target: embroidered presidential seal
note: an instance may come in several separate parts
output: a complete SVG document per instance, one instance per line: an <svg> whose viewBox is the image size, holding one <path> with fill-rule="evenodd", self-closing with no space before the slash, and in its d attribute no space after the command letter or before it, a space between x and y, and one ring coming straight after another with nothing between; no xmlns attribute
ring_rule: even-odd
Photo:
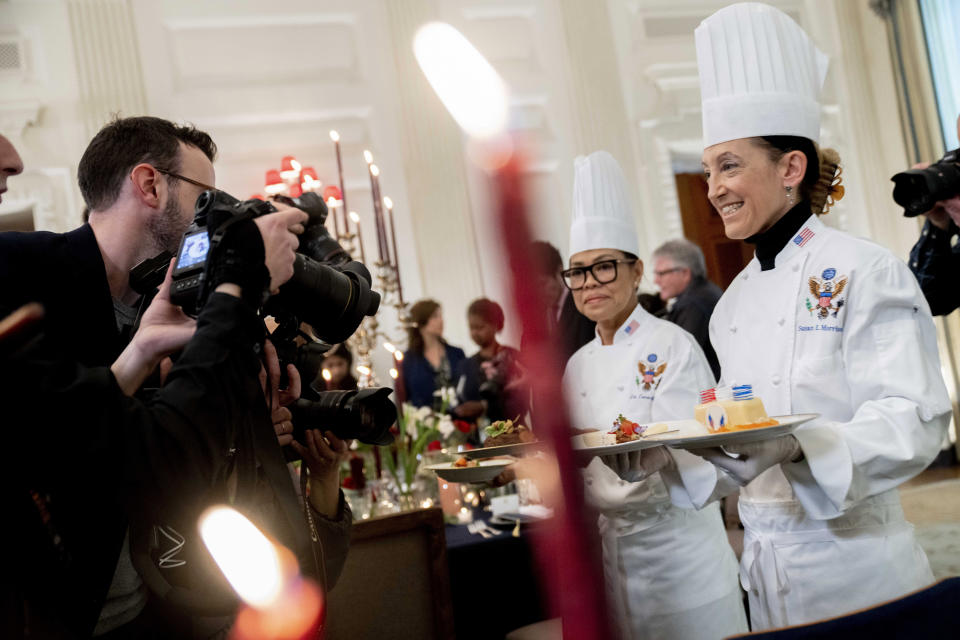
<svg viewBox="0 0 960 640"><path fill-rule="evenodd" d="M638 370L640 375L636 378L636 384L641 388L646 391L657 388L660 382L660 378L668 365L665 361L657 365L658 357L656 354L649 354L645 362L641 360L638 363Z"/></svg>
<svg viewBox="0 0 960 640"><path fill-rule="evenodd" d="M849 278L845 275L838 278L836 268L827 268L822 272L821 277L811 276L808 282L810 292L814 297L815 303L807 297L806 304L807 311L824 320L831 315L835 318L845 303L840 296L847 284Z"/></svg>

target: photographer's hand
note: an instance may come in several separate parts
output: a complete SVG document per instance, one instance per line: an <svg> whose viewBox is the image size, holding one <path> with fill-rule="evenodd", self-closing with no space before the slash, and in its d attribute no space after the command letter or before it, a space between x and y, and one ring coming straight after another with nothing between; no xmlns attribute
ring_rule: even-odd
<svg viewBox="0 0 960 640"><path fill-rule="evenodd" d="M304 463L309 470L310 489L309 500L314 509L328 518L336 518L339 501L339 478L341 465L349 456L349 441L340 440L330 430L323 434L317 429L305 430L306 445L294 441L290 444L302 457Z"/></svg>
<svg viewBox="0 0 960 640"><path fill-rule="evenodd" d="M173 262L172 259L165 278L158 292L141 319L140 326L130 342L111 367L119 386L126 395L132 395L142 384L163 358L183 348L193 335L196 329L196 321L184 314L180 307L171 304L169 294L172 280Z"/></svg>
<svg viewBox="0 0 960 640"><path fill-rule="evenodd" d="M292 277L295 255L299 242L296 236L304 231L308 216L305 212L278 202L274 204L278 212L255 218L254 222L258 226L263 240L265 255L265 264L270 274L270 285L271 293L276 293L281 285Z"/></svg>

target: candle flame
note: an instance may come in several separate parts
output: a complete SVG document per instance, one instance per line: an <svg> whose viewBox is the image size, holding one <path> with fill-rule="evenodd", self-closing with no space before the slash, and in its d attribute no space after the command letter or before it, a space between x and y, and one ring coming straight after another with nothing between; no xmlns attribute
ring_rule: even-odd
<svg viewBox="0 0 960 640"><path fill-rule="evenodd" d="M506 128L508 115L508 91L505 83L490 64L466 37L449 24L438 22L431 22L421 27L415 35L413 47L419 66L441 101L456 121L471 137L488 138L503 132Z"/></svg>
<svg viewBox="0 0 960 640"><path fill-rule="evenodd" d="M200 518L199 525L201 537L215 561L241 599L254 607L265 608L276 602L283 590L280 559L276 548L253 523L232 508L221 506L208 509Z"/></svg>
<svg viewBox="0 0 960 640"><path fill-rule="evenodd" d="M295 159L292 159L290 163L293 170L299 173L302 167L301 163Z"/></svg>
<svg viewBox="0 0 960 640"><path fill-rule="evenodd" d="M398 362L402 361L404 357L403 352L398 349L393 354L395 358Z"/></svg>
<svg viewBox="0 0 960 640"><path fill-rule="evenodd" d="M378 177L380 175L380 171L377 165L375 164L371 164L369 168L371 173L374 177Z"/></svg>
<svg viewBox="0 0 960 640"><path fill-rule="evenodd" d="M389 342L385 342L384 341L383 346L388 352L393 353L396 351L396 347L391 343Z"/></svg>
<svg viewBox="0 0 960 640"><path fill-rule="evenodd" d="M357 365L356 370L360 373L365 376L367 376L371 374L371 369L368 367L364 365Z"/></svg>
<svg viewBox="0 0 960 640"><path fill-rule="evenodd" d="M360 216L354 211L350 211L349 214L350 219L357 225L360 221Z"/></svg>
<svg viewBox="0 0 960 640"><path fill-rule="evenodd" d="M330 382L332 379L332 375L329 369L325 368L323 368L321 373L322 377L325 381Z"/></svg>
<svg viewBox="0 0 960 640"><path fill-rule="evenodd" d="M373 158L372 154L369 150L365 150L364 149L363 154L365 160L368 165L372 164L373 160Z"/></svg>
<svg viewBox="0 0 960 640"><path fill-rule="evenodd" d="M286 190L286 184L282 183L267 184L264 188L265 193L269 195L276 195L282 193Z"/></svg>
<svg viewBox="0 0 960 640"><path fill-rule="evenodd" d="M383 199L384 206L389 210L392 210L393 206L393 202L391 198L386 196Z"/></svg>
<svg viewBox="0 0 960 640"><path fill-rule="evenodd" d="M341 202L332 196L327 199L326 203L329 208L335 208L339 206L340 206Z"/></svg>
<svg viewBox="0 0 960 640"><path fill-rule="evenodd" d="M335 130L330 130L329 135L332 141L335 142L339 142L340 138L340 137L339 133Z"/></svg>
<svg viewBox="0 0 960 640"><path fill-rule="evenodd" d="M389 371L390 376L395 380L399 378L399 373L397 369L392 367Z"/></svg>

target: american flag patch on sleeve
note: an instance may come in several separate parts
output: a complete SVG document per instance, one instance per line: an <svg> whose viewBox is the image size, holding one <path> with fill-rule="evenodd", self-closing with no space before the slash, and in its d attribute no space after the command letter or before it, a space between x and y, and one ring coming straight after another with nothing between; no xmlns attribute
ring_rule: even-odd
<svg viewBox="0 0 960 640"><path fill-rule="evenodd" d="M628 335L633 333L639 326L639 322L634 319L622 330Z"/></svg>
<svg viewBox="0 0 960 640"><path fill-rule="evenodd" d="M804 227L800 232L793 240L793 241L798 247L802 247L815 235L814 232L807 227Z"/></svg>

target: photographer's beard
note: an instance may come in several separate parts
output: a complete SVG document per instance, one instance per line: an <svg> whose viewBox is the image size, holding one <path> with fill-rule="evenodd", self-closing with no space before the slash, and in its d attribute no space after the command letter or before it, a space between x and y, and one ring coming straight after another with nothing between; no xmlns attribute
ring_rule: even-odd
<svg viewBox="0 0 960 640"><path fill-rule="evenodd" d="M155 250L154 255L166 251L176 255L183 234L189 226L192 219L192 215L187 215L181 205L177 187L171 187L165 209L150 218L148 224L148 231Z"/></svg>

